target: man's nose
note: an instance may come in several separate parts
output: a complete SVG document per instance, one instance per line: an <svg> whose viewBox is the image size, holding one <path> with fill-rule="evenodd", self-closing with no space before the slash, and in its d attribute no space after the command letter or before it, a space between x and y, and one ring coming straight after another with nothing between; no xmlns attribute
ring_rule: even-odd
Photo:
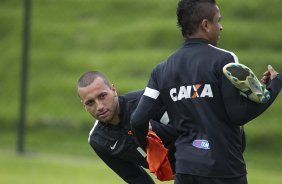
<svg viewBox="0 0 282 184"><path fill-rule="evenodd" d="M97 106L97 111L103 111L104 106L102 102L98 101L96 102Z"/></svg>

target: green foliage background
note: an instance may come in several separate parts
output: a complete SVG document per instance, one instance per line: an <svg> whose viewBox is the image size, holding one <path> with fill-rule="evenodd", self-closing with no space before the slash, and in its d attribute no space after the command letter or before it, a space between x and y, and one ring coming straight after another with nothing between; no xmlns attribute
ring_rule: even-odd
<svg viewBox="0 0 282 184"><path fill-rule="evenodd" d="M133 90L144 88L151 71L156 64L164 60L182 44L182 38L176 23L175 9L177 4L177 0L145 0L141 1L123 0L42 0L32 1L32 8L28 93L26 141L27 158L17 157L13 153L16 147L19 98L23 16L23 1L11 0L0 0L0 7L0 103L0 172L9 177L25 176L16 174L26 171L25 166L34 163L27 160L32 159L35 163L34 168L40 168L41 164L46 170L66 164L64 161L56 165L49 164L59 155L70 155L69 163L73 168L73 160L87 157L86 165L78 166L86 169L95 170L88 162L99 163L98 170L103 167L107 172L89 174L81 178L102 178L98 183L112 183L105 178L113 175L96 157L92 158L94 154L86 142L88 133L93 123L92 118L83 110L76 93L76 82L81 74L89 70L98 70L104 72L117 87L120 94ZM250 67L259 76L265 71L268 64L272 64L278 72L282 71L281 61L282 57L282 14L281 10L282 0L251 0L245 1L241 0L229 1L217 0L221 11L223 29L219 47L235 52L239 58L240 62ZM248 124L246 128L248 139L246 157L250 175L250 183L259 183L263 178L267 178L268 183L281 183L282 178L276 173L281 173L282 151L280 140L282 140L281 109L281 94L274 103L265 113ZM53 181L50 183L60 183L67 180L63 173L54 177L65 177L65 179ZM4 180L0 174L0 183L20 183L12 180ZM23 167L23 171L11 172L16 167ZM81 174L74 169L68 172ZM57 171L67 170L64 166ZM37 153L41 156L29 156ZM35 169L35 173L41 169ZM49 173L46 178L53 174Z"/></svg>

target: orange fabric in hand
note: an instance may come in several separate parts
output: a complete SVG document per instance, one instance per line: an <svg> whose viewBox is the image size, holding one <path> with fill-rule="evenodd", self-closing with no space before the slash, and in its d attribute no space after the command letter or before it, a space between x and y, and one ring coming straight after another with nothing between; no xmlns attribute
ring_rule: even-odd
<svg viewBox="0 0 282 184"><path fill-rule="evenodd" d="M164 181L173 180L173 174L172 169L170 163L168 159L168 149L164 147L164 146L161 139L151 130L149 130L147 138L148 140L146 151L147 151L147 160L149 167L150 172L154 174L160 181Z"/></svg>

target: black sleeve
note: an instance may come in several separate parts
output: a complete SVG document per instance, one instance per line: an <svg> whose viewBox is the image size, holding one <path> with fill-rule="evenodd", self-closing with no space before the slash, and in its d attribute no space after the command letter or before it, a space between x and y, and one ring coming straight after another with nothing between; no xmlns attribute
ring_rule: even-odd
<svg viewBox="0 0 282 184"><path fill-rule="evenodd" d="M163 107L162 107L157 111L153 113L151 119L157 122L160 122L161 119L166 112L166 109L164 105Z"/></svg>
<svg viewBox="0 0 282 184"><path fill-rule="evenodd" d="M153 116L154 113L159 111L162 108L163 104L160 97L160 92L158 91L158 87L156 74L158 73L158 72L155 66L152 72L146 88L139 102L137 107L131 116L131 121L130 121L133 132L139 144L143 150L146 150L147 140L148 129L149 121Z"/></svg>
<svg viewBox="0 0 282 184"><path fill-rule="evenodd" d="M281 89L282 83L282 79L281 75L277 75L276 79L271 80L269 84L267 85L267 89L269 90L271 95L271 99L266 103L256 103L252 101L249 100L241 95L240 94L238 89L234 87L232 83L223 75L222 76L222 86L221 90L223 95L225 108L229 117L232 122L233 123L237 125L243 125L262 114L273 102L278 95Z"/></svg>
<svg viewBox="0 0 282 184"><path fill-rule="evenodd" d="M147 172L140 166L137 165L124 160L113 157L107 154L96 149L92 147L96 153L108 166L126 182L130 184L154 184L154 182Z"/></svg>
<svg viewBox="0 0 282 184"><path fill-rule="evenodd" d="M147 137L149 125L149 121L153 115L153 113L158 111L162 108L161 107L157 102L156 104L156 100L143 95L140 100L136 109L132 114L131 117L131 121L130 121L132 129L137 140L140 146L143 150L146 150L147 142Z"/></svg>

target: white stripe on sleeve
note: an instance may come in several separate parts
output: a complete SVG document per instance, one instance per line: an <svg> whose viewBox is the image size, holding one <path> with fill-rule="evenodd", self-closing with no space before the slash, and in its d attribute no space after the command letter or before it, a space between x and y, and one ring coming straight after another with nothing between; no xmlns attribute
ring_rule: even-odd
<svg viewBox="0 0 282 184"><path fill-rule="evenodd" d="M147 96L154 99L157 99L160 94L160 92L154 89L152 89L148 87L147 86L143 95Z"/></svg>

